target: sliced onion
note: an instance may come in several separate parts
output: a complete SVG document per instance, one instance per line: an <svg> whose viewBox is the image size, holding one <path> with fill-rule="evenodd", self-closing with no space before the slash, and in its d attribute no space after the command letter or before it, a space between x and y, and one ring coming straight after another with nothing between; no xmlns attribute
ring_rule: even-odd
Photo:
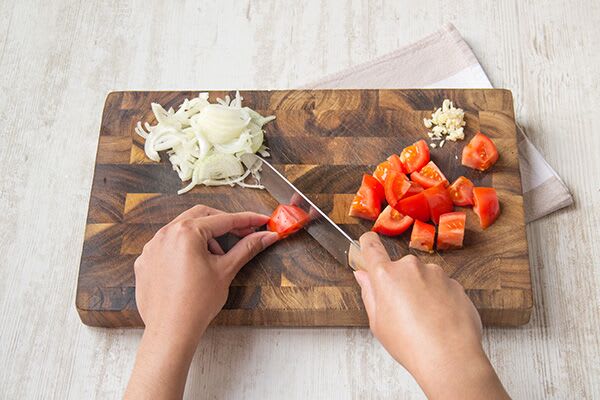
<svg viewBox="0 0 600 400"><path fill-rule="evenodd" d="M241 109L224 106L220 104L210 104L203 109L192 122L209 141L214 144L224 144L238 137L247 126L251 119L246 113L242 113Z"/></svg>
<svg viewBox="0 0 600 400"><path fill-rule="evenodd" d="M222 144L215 144L214 146L215 150L221 153L230 154L235 154L242 153L240 154L249 153L253 153L252 148L253 141L252 136L249 130L247 130L241 134L238 139L236 139L228 143Z"/></svg>
<svg viewBox="0 0 600 400"><path fill-rule="evenodd" d="M276 117L264 117L248 107L242 107L242 98L237 91L234 98L217 99L217 103L208 103L209 93L200 93L196 98L184 100L176 111L172 108L165 110L160 104L152 103L152 110L158 122L154 127L146 122L143 126L139 121L134 131L145 140L144 149L147 156L154 161L160 161L159 152L166 151L173 168L182 181L191 180L187 186L177 193L185 193L200 184L209 186L218 185L239 185L243 187L263 189L258 171L245 170L239 158L242 154L259 152L262 156L268 156L267 148L263 145L264 137L263 125ZM244 182L251 174L255 179L255 183Z"/></svg>

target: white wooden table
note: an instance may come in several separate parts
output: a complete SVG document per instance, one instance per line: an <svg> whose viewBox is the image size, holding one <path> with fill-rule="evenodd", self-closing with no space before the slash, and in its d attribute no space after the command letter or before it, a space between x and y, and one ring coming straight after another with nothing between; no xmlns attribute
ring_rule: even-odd
<svg viewBox="0 0 600 400"><path fill-rule="evenodd" d="M528 232L536 306L531 323L520 329L486 329L484 345L510 393L516 398L600 398L600 140L597 123L600 106L600 2L594 1L500 1L495 2L422 0L396 2L188 1L8 1L0 3L0 399L50 398L120 398L128 379L141 331L91 329L81 324L73 302L102 106L107 91L118 89L292 88L338 70L389 52L438 28L445 21L453 22L472 46L495 85L513 90L519 121L573 191L577 205L529 225ZM396 365L366 329L285 329L211 328L203 340L190 371L186 397L212 399L423 398L419 388L403 369Z"/></svg>

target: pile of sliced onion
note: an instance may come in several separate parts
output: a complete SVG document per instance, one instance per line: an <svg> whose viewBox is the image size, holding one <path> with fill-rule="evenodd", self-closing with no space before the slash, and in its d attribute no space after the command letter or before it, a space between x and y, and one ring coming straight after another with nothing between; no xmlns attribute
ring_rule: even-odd
<svg viewBox="0 0 600 400"><path fill-rule="evenodd" d="M217 99L217 103L208 103L209 93L200 93L198 97L183 102L177 111L164 109L160 104L152 103L152 110L158 122L154 125L138 123L135 129L136 133L145 139L144 151L151 160L160 162L159 152L166 151L170 162L182 181L191 181L178 194L187 192L197 185L215 186L236 184L244 187L263 188L259 182L258 171L245 170L240 160L240 156L246 153L259 153L264 156L269 155L264 144L264 125L276 116L264 117L248 107L242 107L242 98L238 91L233 101L227 95L224 99ZM256 184L250 184L245 182L249 174L255 178Z"/></svg>

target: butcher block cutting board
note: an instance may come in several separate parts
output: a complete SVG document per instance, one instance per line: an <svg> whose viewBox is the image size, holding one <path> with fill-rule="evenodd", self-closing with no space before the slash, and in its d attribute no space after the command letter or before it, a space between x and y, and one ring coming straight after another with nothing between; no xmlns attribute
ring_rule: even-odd
<svg viewBox="0 0 600 400"><path fill-rule="evenodd" d="M435 89L431 90L317 90L243 91L244 104L266 115L276 115L276 120L265 125L267 143L271 150L270 162L355 239L372 227L371 223L346 216L352 197L360 185L362 174L372 172L376 164L427 135L422 121L447 98L466 111L466 140L432 150L432 158L451 181L463 174L479 186L492 186L498 191L502 214L492 228L482 230L474 213L468 209L464 249L419 255L426 262L440 264L448 274L463 285L487 325L517 326L528 322L532 308L532 294L518 160L512 94L505 90L466 90ZM133 264L145 244L159 228L183 211L199 203L231 212L247 210L270 214L277 204L266 191L231 187L198 187L183 196L175 193L183 185L167 160L156 164L145 157L142 140L133 132L137 121L156 123L151 110L152 101L175 109L184 99L197 96L198 92L137 92L110 92L104 107L80 267L76 303L82 321L87 325L109 327L136 327L144 325L136 309ZM339 265L305 230L269 248L244 267L233 282L228 301L214 323L230 325L288 326L368 326L367 316L351 269ZM460 166L461 149L478 130L493 138L501 157L490 171L482 173ZM395 258L408 253L409 232L397 238L385 238L384 243ZM212 101L233 92L214 91L209 93Z"/></svg>

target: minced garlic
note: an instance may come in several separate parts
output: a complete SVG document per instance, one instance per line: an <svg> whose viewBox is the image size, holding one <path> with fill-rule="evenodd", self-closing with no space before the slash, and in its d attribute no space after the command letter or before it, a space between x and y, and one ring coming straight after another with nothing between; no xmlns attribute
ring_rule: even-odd
<svg viewBox="0 0 600 400"><path fill-rule="evenodd" d="M446 140L455 141L464 139L464 127L466 123L464 120L464 111L459 108L455 108L449 99L444 99L442 106L433 112L431 119L424 119L424 125L431 130L427 133L430 139L434 141L441 140L440 146L441 148Z"/></svg>

